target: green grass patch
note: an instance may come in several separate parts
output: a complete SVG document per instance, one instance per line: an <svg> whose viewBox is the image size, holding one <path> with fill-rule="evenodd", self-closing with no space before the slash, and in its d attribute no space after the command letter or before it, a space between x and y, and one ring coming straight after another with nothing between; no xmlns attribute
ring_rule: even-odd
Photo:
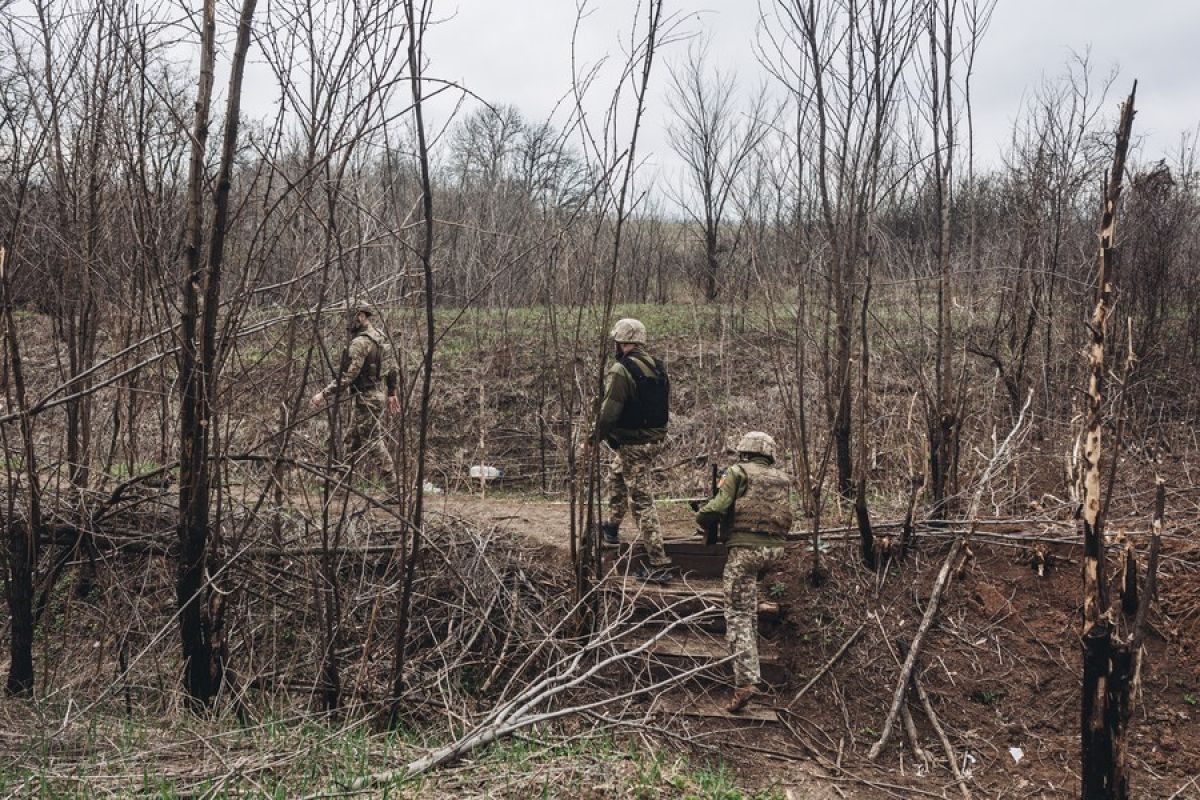
<svg viewBox="0 0 1200 800"><path fill-rule="evenodd" d="M102 715L60 732L61 719L48 707L21 720L31 733L20 757L0 768L0 792L7 795L44 798L80 798L104 795L153 797L165 800L188 797L232 798L237 797L285 798L338 792L364 776L397 768L448 741L452 734L439 728L378 731L365 718L346 724L305 716L286 717L268 712L249 722L224 715L215 720L181 715L170 725L164 720L133 721ZM566 734L556 728L508 738L471 754L452 769L371 788L364 796L400 798L450 796L463 791L473 796L558 798L583 795L700 800L778 800L780 792L747 789L728 764L695 762L684 755L645 748L644 742L621 741L608 732Z"/></svg>
<svg viewBox="0 0 1200 800"><path fill-rule="evenodd" d="M147 474L158 470L161 466L158 462L151 460L140 460L131 465L124 462L114 463L107 474L115 480L122 481L138 476Z"/></svg>

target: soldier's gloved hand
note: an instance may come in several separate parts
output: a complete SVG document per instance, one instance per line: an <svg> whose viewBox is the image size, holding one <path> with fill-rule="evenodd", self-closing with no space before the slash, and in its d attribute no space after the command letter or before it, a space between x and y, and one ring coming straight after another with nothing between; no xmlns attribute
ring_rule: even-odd
<svg viewBox="0 0 1200 800"><path fill-rule="evenodd" d="M312 408L317 409L323 405L324 399L324 393L322 389L314 394L310 401Z"/></svg>
<svg viewBox="0 0 1200 800"><path fill-rule="evenodd" d="M394 395L390 395L388 399L388 411L392 414L398 414L400 411L400 404L398 396Z"/></svg>

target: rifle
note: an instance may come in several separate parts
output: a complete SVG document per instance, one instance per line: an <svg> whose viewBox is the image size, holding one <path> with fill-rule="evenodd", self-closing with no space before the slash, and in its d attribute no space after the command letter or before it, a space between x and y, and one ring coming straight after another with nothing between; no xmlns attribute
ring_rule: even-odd
<svg viewBox="0 0 1200 800"><path fill-rule="evenodd" d="M728 526L731 519L733 509L731 508L726 514L714 523L704 525L702 529L705 534L705 546L713 546L728 539ZM724 472L714 462L711 466L710 495L709 499L716 497L719 491L719 481ZM693 510L698 511L701 505L700 500L692 501Z"/></svg>

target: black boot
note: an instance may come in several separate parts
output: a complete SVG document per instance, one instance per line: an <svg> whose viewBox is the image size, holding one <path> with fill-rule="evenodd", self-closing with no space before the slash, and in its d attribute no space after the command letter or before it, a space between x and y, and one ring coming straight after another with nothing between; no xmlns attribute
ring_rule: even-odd
<svg viewBox="0 0 1200 800"><path fill-rule="evenodd" d="M619 523L605 522L600 525L604 544L614 546L619 544Z"/></svg>
<svg viewBox="0 0 1200 800"><path fill-rule="evenodd" d="M633 572L633 576L647 583L666 584L672 582L677 575L677 570L674 565L668 565L660 567L653 566L648 563L643 563Z"/></svg>

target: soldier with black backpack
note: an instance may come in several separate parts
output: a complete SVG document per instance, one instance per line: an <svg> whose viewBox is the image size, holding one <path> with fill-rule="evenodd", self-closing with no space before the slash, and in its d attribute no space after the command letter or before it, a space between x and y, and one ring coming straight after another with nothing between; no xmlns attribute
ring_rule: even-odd
<svg viewBox="0 0 1200 800"><path fill-rule="evenodd" d="M670 382L663 362L645 352L646 328L639 320L626 318L618 321L610 332L615 345L615 361L606 374L605 393L595 431L595 440L606 442L616 451L608 472L608 520L601 525L605 543L617 545L619 527L628 505L639 528L648 561L635 574L643 580L668 583L673 577L672 563L665 552L651 484L651 470L661 453L668 427Z"/></svg>

